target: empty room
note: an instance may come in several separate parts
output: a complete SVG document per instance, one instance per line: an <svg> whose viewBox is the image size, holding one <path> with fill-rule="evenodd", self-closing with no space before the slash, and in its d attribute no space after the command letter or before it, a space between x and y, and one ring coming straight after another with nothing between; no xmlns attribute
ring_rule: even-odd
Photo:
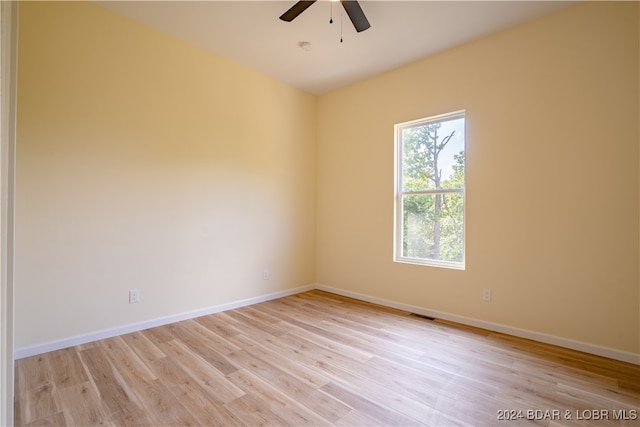
<svg viewBox="0 0 640 427"><path fill-rule="evenodd" d="M640 421L640 11L639 2L330 1L2 2L2 211L1 401L0 425L308 425L431 426L592 425L637 426Z"/></svg>

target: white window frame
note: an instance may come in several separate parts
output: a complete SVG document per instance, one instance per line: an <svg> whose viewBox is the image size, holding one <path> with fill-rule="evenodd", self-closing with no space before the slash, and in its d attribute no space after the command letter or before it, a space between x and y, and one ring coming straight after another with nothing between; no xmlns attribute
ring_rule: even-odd
<svg viewBox="0 0 640 427"><path fill-rule="evenodd" d="M394 127L395 176L394 229L394 262L405 263L461 270L465 270L466 262L466 171L466 110L461 110L453 112L397 124ZM464 140L465 168L464 187L460 189L424 190L418 191L403 191L403 154L402 133L404 129L451 120L465 118L465 136ZM463 253L461 262L456 262L403 256L403 196L407 195L436 194L452 194L462 194L463 202Z"/></svg>

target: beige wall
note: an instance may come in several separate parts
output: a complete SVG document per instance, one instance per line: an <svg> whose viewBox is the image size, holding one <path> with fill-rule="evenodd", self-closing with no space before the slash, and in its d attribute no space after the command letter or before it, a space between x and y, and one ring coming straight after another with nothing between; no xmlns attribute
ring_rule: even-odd
<svg viewBox="0 0 640 427"><path fill-rule="evenodd" d="M638 16L638 3L587 3L437 55L317 98L121 17L92 3L22 3L20 20L17 178L16 347L20 348L316 283L370 296L636 354L640 353L640 298ZM393 124L461 109L467 110L467 269L460 271L393 263ZM127 304L128 289L141 289L143 303ZM481 301L481 288L492 288L492 302ZM262 269L271 269L271 281L262 281Z"/></svg>
<svg viewBox="0 0 640 427"><path fill-rule="evenodd" d="M316 98L237 64L160 33L90 3L22 3L20 13L17 179L17 227L16 348L23 347L313 284L315 276L315 128ZM128 289L141 289L142 304L128 304ZM271 280L263 281L262 271L268 267Z"/></svg>
<svg viewBox="0 0 640 427"><path fill-rule="evenodd" d="M639 254L638 3L590 2L437 55L320 97L318 107L317 283L379 298L636 354L640 353L639 282L638 258ZM462 109L467 113L467 178L466 271L460 271L393 263L393 124ZM481 301L482 288L492 288L492 302Z"/></svg>

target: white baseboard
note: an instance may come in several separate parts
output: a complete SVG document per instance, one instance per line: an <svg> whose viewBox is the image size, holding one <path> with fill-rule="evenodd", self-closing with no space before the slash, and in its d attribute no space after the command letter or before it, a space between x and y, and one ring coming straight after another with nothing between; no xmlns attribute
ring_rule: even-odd
<svg viewBox="0 0 640 427"><path fill-rule="evenodd" d="M322 285L316 283L316 289L381 305L435 318L441 319L515 336L567 348L634 364L640 365L640 354L633 353L561 337L505 325L433 310L393 301Z"/></svg>
<svg viewBox="0 0 640 427"><path fill-rule="evenodd" d="M315 285L309 285L287 290L259 296L191 311L158 318L84 334L25 347L15 349L14 354L15 360L65 348L138 331L190 319L259 303L315 289Z"/></svg>
<svg viewBox="0 0 640 427"><path fill-rule="evenodd" d="M14 354L14 359L19 359L112 337L202 316L259 303L315 289L324 291L418 314L450 321L554 345L626 362L640 365L640 354L629 352L538 332L472 318L424 308L331 287L320 284L314 284L295 288L205 308L108 329L15 349Z"/></svg>

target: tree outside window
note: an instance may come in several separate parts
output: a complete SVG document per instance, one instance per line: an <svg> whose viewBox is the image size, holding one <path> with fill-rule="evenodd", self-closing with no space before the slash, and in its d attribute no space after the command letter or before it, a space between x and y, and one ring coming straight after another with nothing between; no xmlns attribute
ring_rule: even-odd
<svg viewBox="0 0 640 427"><path fill-rule="evenodd" d="M456 268L464 268L464 253L465 143L464 126L465 120L464 111L396 125L396 181L397 185L396 206L396 237L395 260L399 261Z"/></svg>

